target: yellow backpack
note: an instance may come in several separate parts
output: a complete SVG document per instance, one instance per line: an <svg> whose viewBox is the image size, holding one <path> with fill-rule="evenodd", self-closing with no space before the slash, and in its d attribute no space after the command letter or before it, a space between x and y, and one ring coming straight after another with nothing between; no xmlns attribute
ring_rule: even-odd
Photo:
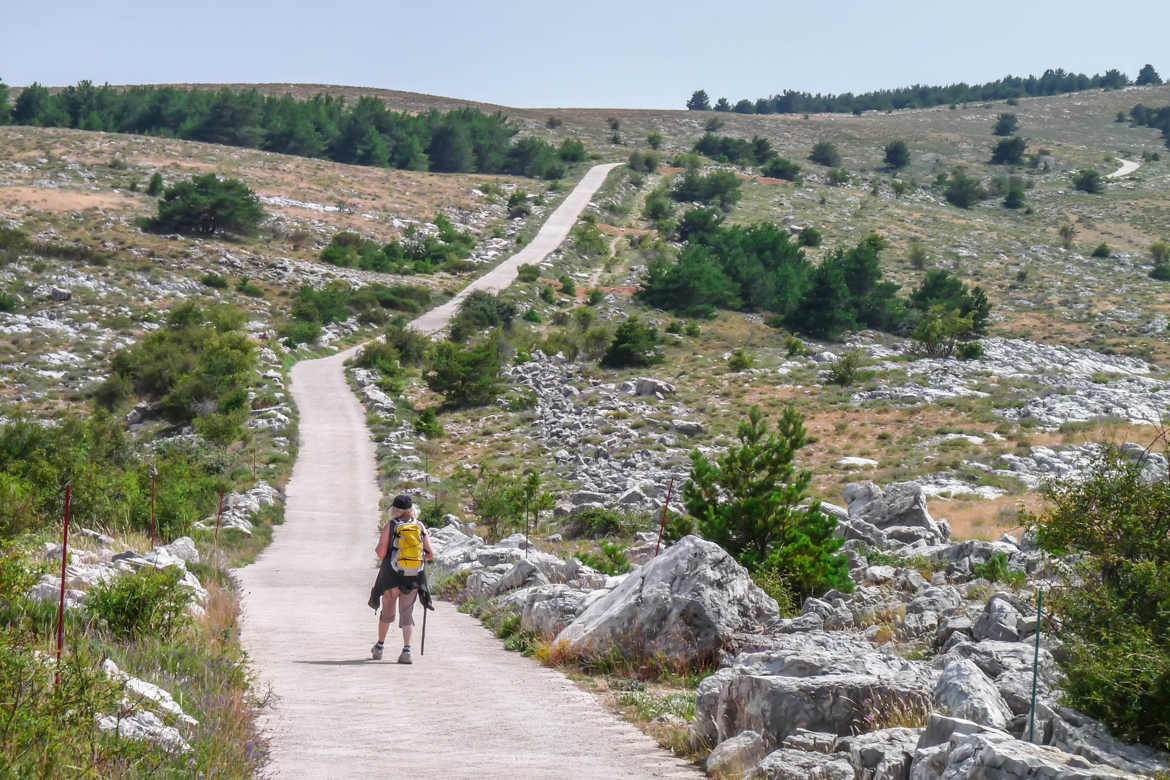
<svg viewBox="0 0 1170 780"><path fill-rule="evenodd" d="M423 525L418 520L403 520L395 525L393 533L393 541L390 556L391 567L396 571L407 576L417 576L424 568L424 559L423 536L425 532Z"/></svg>

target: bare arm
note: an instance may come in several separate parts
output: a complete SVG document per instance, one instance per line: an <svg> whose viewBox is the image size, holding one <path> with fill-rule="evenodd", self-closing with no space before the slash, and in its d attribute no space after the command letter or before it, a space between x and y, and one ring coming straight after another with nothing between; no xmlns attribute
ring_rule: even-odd
<svg viewBox="0 0 1170 780"><path fill-rule="evenodd" d="M390 544L391 524L388 523L382 530L379 541L375 549L375 551L379 559L383 559L388 553Z"/></svg>
<svg viewBox="0 0 1170 780"><path fill-rule="evenodd" d="M429 562L434 559L434 554L430 542L429 533L424 532L422 540L423 546L426 553L426 557L425 560Z"/></svg>

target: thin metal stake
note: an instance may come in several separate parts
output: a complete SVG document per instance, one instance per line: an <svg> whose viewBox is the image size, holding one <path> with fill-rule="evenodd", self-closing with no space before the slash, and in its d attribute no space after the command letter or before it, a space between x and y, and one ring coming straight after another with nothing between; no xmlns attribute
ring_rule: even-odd
<svg viewBox="0 0 1170 780"><path fill-rule="evenodd" d="M662 519L660 525L660 531L656 548L655 557L659 554L666 520L669 509L669 504L672 496L673 484L676 477L672 476L668 487L668 491L666 501L664 505Z"/></svg>
<svg viewBox="0 0 1170 780"><path fill-rule="evenodd" d="M64 640L64 618L66 579L66 568L68 557L68 543L71 507L71 484L66 484L65 507L63 537L60 597L57 633L57 651L56 655L57 669L55 676L55 684L59 683L60 670L59 670Z"/></svg>
<svg viewBox="0 0 1170 780"><path fill-rule="evenodd" d="M222 514L225 490L221 489L219 504L217 515L217 520L214 539L216 544L218 543L218 536Z"/></svg>
<svg viewBox="0 0 1170 780"><path fill-rule="evenodd" d="M1038 590L1037 615L1037 620L1035 634L1034 669L1033 668L1032 699L1029 723L1029 742L1035 744L1034 733L1035 717L1038 682L1038 661L1040 645L1040 639L1042 627L1042 610L1043 590Z"/></svg>
<svg viewBox="0 0 1170 780"><path fill-rule="evenodd" d="M151 539L152 547L157 546L158 540L158 530L156 516L156 487L157 469L152 465L150 471L152 479L152 496L151 507L152 535Z"/></svg>

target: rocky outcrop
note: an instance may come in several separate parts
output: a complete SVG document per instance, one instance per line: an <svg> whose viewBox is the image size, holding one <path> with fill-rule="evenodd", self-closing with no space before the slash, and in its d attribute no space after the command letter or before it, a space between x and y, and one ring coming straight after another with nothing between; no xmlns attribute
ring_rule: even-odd
<svg viewBox="0 0 1170 780"><path fill-rule="evenodd" d="M947 542L950 536L950 528L945 521L933 519L927 508L926 495L921 485L913 482L893 483L883 490L873 482L849 483L845 489L847 516L839 517L838 534L850 539L857 539L877 547L897 547L911 545L935 545Z"/></svg>
<svg viewBox="0 0 1170 780"><path fill-rule="evenodd" d="M748 729L760 732L771 744L778 744L800 727L844 736L864 728L871 710L892 707L921 712L928 708L937 674L922 664L874 649L861 635L842 632L809 632L779 637L777 649L738 656L732 666L722 669L702 682L698 690L695 725L696 734L713 744Z"/></svg>
<svg viewBox="0 0 1170 780"><path fill-rule="evenodd" d="M590 655L614 649L630 657L651 657L661 654L681 664L696 665L717 659L737 632L754 632L778 618L777 604L754 584L746 570L719 546L689 535L628 575L615 589L598 599L556 637L558 642L565 642L574 654Z"/></svg>

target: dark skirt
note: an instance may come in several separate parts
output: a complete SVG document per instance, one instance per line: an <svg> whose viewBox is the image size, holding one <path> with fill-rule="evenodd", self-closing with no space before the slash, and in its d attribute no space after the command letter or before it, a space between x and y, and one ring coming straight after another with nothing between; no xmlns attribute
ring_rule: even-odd
<svg viewBox="0 0 1170 780"><path fill-rule="evenodd" d="M408 593L420 588L426 590L425 571L415 576L408 576L394 570L389 561L389 555L383 560L369 598L368 605L375 610L379 608L382 596L386 591L396 588L403 593Z"/></svg>

